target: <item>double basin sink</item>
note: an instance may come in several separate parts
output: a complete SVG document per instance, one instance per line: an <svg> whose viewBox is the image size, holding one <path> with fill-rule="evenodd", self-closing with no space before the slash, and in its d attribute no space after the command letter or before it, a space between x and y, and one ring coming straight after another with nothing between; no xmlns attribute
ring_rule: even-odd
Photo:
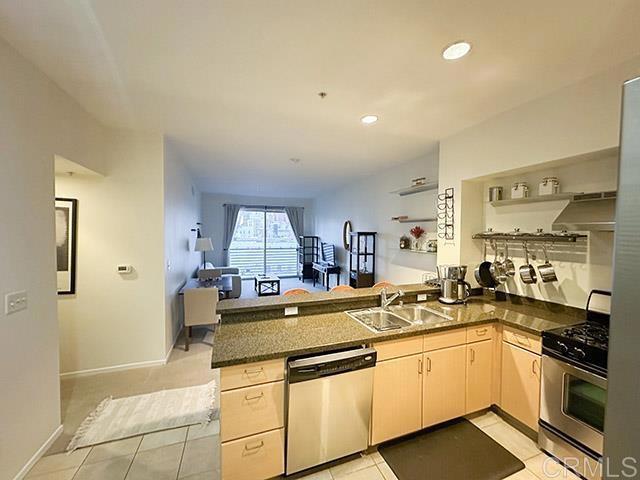
<svg viewBox="0 0 640 480"><path fill-rule="evenodd" d="M377 333L406 328L415 325L423 325L451 321L452 317L420 305L415 304L413 305L397 305L386 308L378 307L347 311L348 315L369 329Z"/></svg>

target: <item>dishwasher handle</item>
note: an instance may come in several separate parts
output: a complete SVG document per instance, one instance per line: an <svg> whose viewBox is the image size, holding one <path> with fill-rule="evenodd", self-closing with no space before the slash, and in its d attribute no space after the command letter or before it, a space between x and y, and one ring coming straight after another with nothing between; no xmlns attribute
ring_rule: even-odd
<svg viewBox="0 0 640 480"><path fill-rule="evenodd" d="M288 383L291 384L363 369L375 366L377 357L377 352L372 348L358 348L349 350L318 355L289 361L288 364Z"/></svg>

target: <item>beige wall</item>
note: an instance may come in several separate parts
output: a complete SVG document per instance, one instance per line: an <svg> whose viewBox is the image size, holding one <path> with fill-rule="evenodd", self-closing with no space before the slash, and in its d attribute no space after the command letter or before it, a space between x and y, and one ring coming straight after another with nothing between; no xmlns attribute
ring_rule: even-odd
<svg viewBox="0 0 640 480"><path fill-rule="evenodd" d="M165 351L168 355L178 335L183 324L183 314L182 301L177 293L187 279L192 276L198 266L200 258L200 252L194 252L195 234L191 230L201 218L200 192L196 188L192 177L182 162L165 142L164 163L164 236L165 260L164 264L165 272Z"/></svg>
<svg viewBox="0 0 640 480"><path fill-rule="evenodd" d="M20 290L28 290L28 310L8 316L4 316L4 307L0 311L0 479L14 479L60 426L58 339L58 326L56 311L55 243L54 238L54 154L60 154L95 170L103 172L103 128L66 94L4 42L0 39L0 142L2 152L0 156L0 217L3 223L0 229L0 292L3 306L5 293Z"/></svg>
<svg viewBox="0 0 640 480"><path fill-rule="evenodd" d="M78 263L76 295L60 297L58 303L60 331L60 367L63 374L73 372L115 367L144 362L162 362L165 356L164 270L162 261L164 257L163 200L164 195L163 162L163 141L160 135L113 131L110 135L105 149L106 175L102 177L75 175L71 177L63 175L56 177L56 196L78 199ZM119 264L133 265L133 274L119 275L115 267Z"/></svg>
<svg viewBox="0 0 640 480"><path fill-rule="evenodd" d="M442 241L439 247L438 263L465 263L472 267L480 261L481 242L471 240L471 234L484 226L483 189L478 183L467 180L493 176L503 171L536 166L552 161L577 156L618 146L621 88L623 81L640 74L640 56L608 71L511 110L441 141L439 176L441 188L452 187L456 188L456 229L458 233L455 243L446 245ZM561 291L551 295L544 292L524 292L529 295L559 301L562 297L571 305L583 307L587 290L591 284L581 283L579 289L574 282L568 292ZM585 274L594 277L590 271ZM585 275L577 271L575 275ZM601 241L599 236L594 242Z"/></svg>
<svg viewBox="0 0 640 480"><path fill-rule="evenodd" d="M411 179L424 176L433 180L438 179L438 154L436 150L422 158L396 166L324 194L315 199L314 204L316 215L316 234L320 236L321 240L335 245L338 259L343 267L343 282L347 280L348 258L343 247L342 236L343 223L347 220L351 220L354 230L378 232L377 239L376 272L377 281L386 280L397 283L409 283L421 281L424 271L435 271L436 259L434 255L399 250L399 239L403 234L408 235L409 230L416 224L392 222L391 217L401 215L407 215L411 217L434 217L436 213L436 190L402 197L389 192L410 185ZM421 223L429 238L436 238L436 223Z"/></svg>

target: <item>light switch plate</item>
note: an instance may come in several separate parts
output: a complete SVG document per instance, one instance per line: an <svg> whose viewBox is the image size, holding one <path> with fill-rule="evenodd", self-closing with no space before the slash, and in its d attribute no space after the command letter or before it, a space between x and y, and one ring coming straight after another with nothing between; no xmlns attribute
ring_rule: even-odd
<svg viewBox="0 0 640 480"><path fill-rule="evenodd" d="M428 297L427 294L418 294L417 297L417 301L426 301Z"/></svg>
<svg viewBox="0 0 640 480"><path fill-rule="evenodd" d="M286 307L284 312L285 316L289 316L298 315L298 307Z"/></svg>
<svg viewBox="0 0 640 480"><path fill-rule="evenodd" d="M5 314L7 315L11 314L27 309L27 299L28 299L26 291L20 291L16 292L13 292L5 295Z"/></svg>

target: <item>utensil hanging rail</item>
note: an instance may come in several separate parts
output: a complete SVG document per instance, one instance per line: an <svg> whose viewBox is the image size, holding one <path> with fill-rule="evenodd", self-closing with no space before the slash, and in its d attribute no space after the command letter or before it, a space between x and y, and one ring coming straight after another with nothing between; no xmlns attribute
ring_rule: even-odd
<svg viewBox="0 0 640 480"><path fill-rule="evenodd" d="M472 236L473 239L493 240L519 242L538 243L574 243L579 239L587 238L588 236L584 234L565 234L561 235L551 234L531 234L523 233L519 234L501 233L477 233Z"/></svg>

